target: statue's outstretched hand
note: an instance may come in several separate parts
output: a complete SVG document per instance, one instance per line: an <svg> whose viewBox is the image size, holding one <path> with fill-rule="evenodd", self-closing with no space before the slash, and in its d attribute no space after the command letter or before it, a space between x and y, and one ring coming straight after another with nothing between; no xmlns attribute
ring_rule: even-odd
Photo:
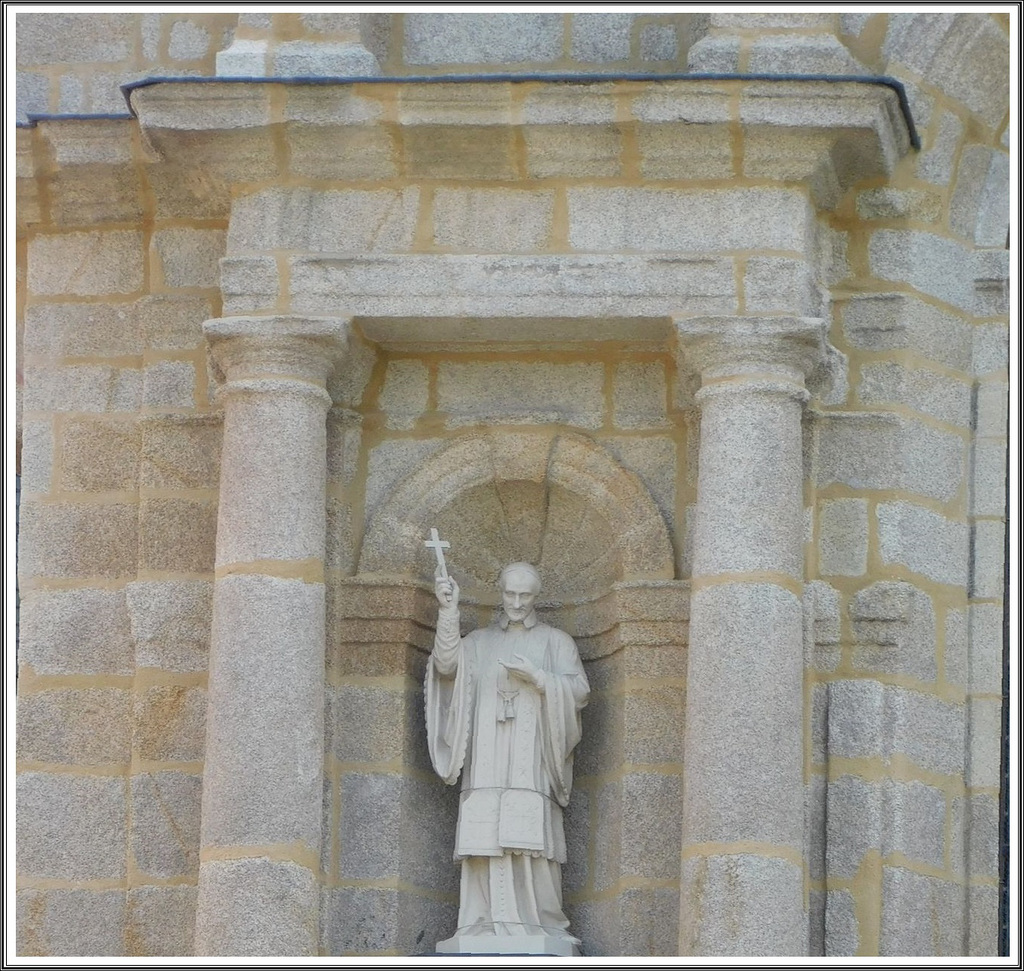
<svg viewBox="0 0 1024 971"><path fill-rule="evenodd" d="M435 594L441 607L451 607L458 608L459 602L459 587L456 581L450 577L446 578L442 577L438 571L435 576Z"/></svg>
<svg viewBox="0 0 1024 971"><path fill-rule="evenodd" d="M519 680L531 685L539 691L543 691L546 680L545 670L539 668L521 654L516 654L512 662L500 662L511 675Z"/></svg>

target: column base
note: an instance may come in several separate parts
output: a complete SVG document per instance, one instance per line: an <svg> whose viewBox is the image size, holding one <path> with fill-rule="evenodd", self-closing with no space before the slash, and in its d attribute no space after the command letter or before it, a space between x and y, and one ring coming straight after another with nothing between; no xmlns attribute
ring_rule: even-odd
<svg viewBox="0 0 1024 971"><path fill-rule="evenodd" d="M464 936L458 935L437 943L436 953L467 956L478 955L532 955L573 957L581 954L577 944L571 938L541 934Z"/></svg>

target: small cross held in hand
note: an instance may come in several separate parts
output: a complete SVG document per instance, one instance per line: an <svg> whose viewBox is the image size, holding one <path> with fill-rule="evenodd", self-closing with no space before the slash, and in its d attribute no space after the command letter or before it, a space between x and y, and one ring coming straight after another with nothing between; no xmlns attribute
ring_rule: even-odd
<svg viewBox="0 0 1024 971"><path fill-rule="evenodd" d="M425 546L434 550L437 560L441 575L444 579L448 579L448 574L443 549L450 549L450 542L439 540L438 530L435 528L431 528L431 539L424 543Z"/></svg>

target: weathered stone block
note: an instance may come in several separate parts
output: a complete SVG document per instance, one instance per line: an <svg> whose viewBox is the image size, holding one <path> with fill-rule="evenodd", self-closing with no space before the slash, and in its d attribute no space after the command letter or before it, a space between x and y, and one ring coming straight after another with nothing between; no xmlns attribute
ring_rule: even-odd
<svg viewBox="0 0 1024 971"><path fill-rule="evenodd" d="M922 292L968 312L974 312L977 304L971 275L964 272L964 267L971 264L973 252L959 243L944 237L916 230L880 229L872 234L869 243L869 260L872 273L882 279L906 283Z"/></svg>
<svg viewBox="0 0 1024 971"><path fill-rule="evenodd" d="M201 346L203 341L202 328L203 321L213 316L212 305L206 297L183 295L153 295L142 298L134 305L138 315L139 326L147 347L157 351L170 351L192 349Z"/></svg>
<svg viewBox="0 0 1024 971"><path fill-rule="evenodd" d="M788 860L745 854L688 858L683 863L683 897L680 920L680 947L690 954L713 953L719 955L786 955L792 953L794 941L807 941L807 916L802 904L803 869ZM693 917L702 914L699 924Z"/></svg>
<svg viewBox="0 0 1024 971"><path fill-rule="evenodd" d="M196 390L195 367L192 363L184 361L159 361L147 366L143 373L143 405L149 409L172 408L190 409L194 407Z"/></svg>
<svg viewBox="0 0 1024 971"><path fill-rule="evenodd" d="M378 398L378 405L386 414L386 423L389 428L404 429L412 428L419 417L425 412L428 403L429 373L425 365L418 361L406 360L397 360L389 363L386 372L384 385Z"/></svg>
<svg viewBox="0 0 1024 971"><path fill-rule="evenodd" d="M710 252L718 250L757 249L804 250L810 227L806 198L800 192L776 188L701 190L581 187L568 189L569 243L574 249L593 252L626 250L688 252Z"/></svg>
<svg viewBox="0 0 1024 971"><path fill-rule="evenodd" d="M956 234L981 246L1003 247L1006 243L1008 227L1009 191L1009 159L1007 154L977 144L965 146L961 154L954 190L950 202L950 227Z"/></svg>
<svg viewBox="0 0 1024 971"><path fill-rule="evenodd" d="M924 357L967 374L971 372L972 348L977 330L961 318L907 294L889 293L860 294L850 299L843 311L844 335L853 347L874 351L912 350Z"/></svg>
<svg viewBox="0 0 1024 971"><path fill-rule="evenodd" d="M232 251L288 249L317 252L402 252L412 248L419 203L419 189L316 191L303 188L293 189L272 188L249 194L235 201L233 206L228 241Z"/></svg>
<svg viewBox="0 0 1024 971"><path fill-rule="evenodd" d="M935 614L930 596L908 584L897 581L879 581L857 592L850 604L855 640L852 658L855 668L885 673L908 675L923 681L936 681L937 675Z"/></svg>
<svg viewBox="0 0 1024 971"><path fill-rule="evenodd" d="M159 258L165 285L171 287L217 287L219 283L219 259L224 254L226 235L223 230L177 227L156 231L153 236L153 243Z"/></svg>
<svg viewBox="0 0 1024 971"><path fill-rule="evenodd" d="M1001 731L1001 700L976 698L969 701L969 747L967 761L966 784L970 787L989 787L996 788L1000 785Z"/></svg>
<svg viewBox="0 0 1024 971"><path fill-rule="evenodd" d="M819 571L822 575L859 576L867 571L868 521L867 501L860 499L837 499L823 502L819 512L818 561Z"/></svg>
<svg viewBox="0 0 1024 971"><path fill-rule="evenodd" d="M133 666L133 650L124 590L78 588L67 590L35 590L23 595L20 606L19 663L30 665L35 674L50 675L81 674L130 674Z"/></svg>
<svg viewBox="0 0 1024 971"><path fill-rule="evenodd" d="M816 580L805 584L804 603L804 623L805 655L817 671L833 671L840 661L840 619L839 592L824 581Z"/></svg>
<svg viewBox="0 0 1024 971"><path fill-rule="evenodd" d="M366 685L341 685L327 690L328 706L327 711L330 751L342 763L360 762L382 763L401 760L405 749L407 697L402 690Z"/></svg>
<svg viewBox="0 0 1024 971"><path fill-rule="evenodd" d="M311 915L318 914L319 892L316 876L306 868L293 863L262 858L204 862L200 876L200 893L218 901L218 906L199 909L196 916L195 937L198 948L205 941L230 942L232 953L243 955L275 955L310 956L315 953L317 941Z"/></svg>
<svg viewBox="0 0 1024 971"><path fill-rule="evenodd" d="M950 520L923 507L904 501L878 503L877 511L880 552L883 563L900 565L937 582L966 588L968 577L968 524Z"/></svg>
<svg viewBox="0 0 1024 971"><path fill-rule="evenodd" d="M16 71L16 104L17 120L25 121L29 113L45 113L49 111L50 103L50 80L46 75L38 73L25 71Z"/></svg>
<svg viewBox="0 0 1024 971"><path fill-rule="evenodd" d="M620 862L621 875L671 880L677 878L679 871L681 831L678 823L681 811L681 777L676 775L637 772L628 774L622 779L621 814L622 841Z"/></svg>
<svg viewBox="0 0 1024 971"><path fill-rule="evenodd" d="M628 60L630 56L630 31L635 15L626 13L597 14L593 13L577 13L572 16L570 54L573 59L587 63L602 63Z"/></svg>
<svg viewBox="0 0 1024 971"><path fill-rule="evenodd" d="M130 691L117 688L71 688L24 693L19 697L17 712L17 757L24 761L61 764L90 765L126 764L131 758Z"/></svg>
<svg viewBox="0 0 1024 971"><path fill-rule="evenodd" d="M24 349L26 354L38 354L50 357L103 356L113 357L137 354L142 351L142 338L135 304L128 303L94 304L72 304L51 303L26 306Z"/></svg>
<svg viewBox="0 0 1024 971"><path fill-rule="evenodd" d="M970 498L970 511L972 515L980 516L1005 517L1007 496L1006 477L1007 445L1005 441L997 439L976 439L974 448Z"/></svg>
<svg viewBox="0 0 1024 971"><path fill-rule="evenodd" d="M980 377L1005 369L1007 365L1009 339L1007 323L1003 322L976 325L972 330L973 344L973 373Z"/></svg>
<svg viewBox="0 0 1024 971"><path fill-rule="evenodd" d="M667 425L667 391L664 366L658 362L630 362L619 364L615 370L613 392L613 420L617 428L637 428Z"/></svg>
<svg viewBox="0 0 1024 971"><path fill-rule="evenodd" d="M1003 598L1005 590L1005 573L1004 550L1006 526L1002 521L988 520L978 520L971 528L971 562L970 593L973 598Z"/></svg>
<svg viewBox="0 0 1024 971"><path fill-rule="evenodd" d="M409 128L403 133L403 145L407 168L410 176L428 179L461 180L513 180L516 176L513 160L514 146L512 129L502 126L466 124L460 127L423 125Z"/></svg>
<svg viewBox="0 0 1024 971"><path fill-rule="evenodd" d="M142 581L128 584L125 590L131 622L131 633L135 643L135 662L137 667L181 671L205 670L207 665L213 585L211 581L184 581Z"/></svg>
<svg viewBox="0 0 1024 971"><path fill-rule="evenodd" d="M206 689L198 687L166 684L151 686L138 694L134 708L134 746L138 757L151 761L186 762L202 760L205 741Z"/></svg>
<svg viewBox="0 0 1024 971"><path fill-rule="evenodd" d="M666 24L643 24L640 29L640 58L644 61L674 61L678 56L678 37L673 26Z"/></svg>
<svg viewBox="0 0 1024 971"><path fill-rule="evenodd" d="M462 64L510 64L520 62L550 62L562 56L563 34L563 17L556 13L525 13L505 14L489 12L453 15L440 13L410 13L404 19L404 61L411 65Z"/></svg>
<svg viewBox="0 0 1024 971"><path fill-rule="evenodd" d="M22 502L20 510L20 539L19 576L23 579L39 577L66 578L102 577L109 579L133 576L136 570L137 528L137 505L130 503L45 503L26 501Z"/></svg>
<svg viewBox="0 0 1024 971"><path fill-rule="evenodd" d="M67 62L114 62L127 59L133 51L135 19L118 14L71 13L21 13L18 18L18 64L47 64Z"/></svg>
<svg viewBox="0 0 1024 971"><path fill-rule="evenodd" d="M17 777L17 818L18 864L21 876L67 880L123 879L125 873L126 782L123 778L107 776L85 776L24 772Z"/></svg>
<svg viewBox="0 0 1024 971"><path fill-rule="evenodd" d="M58 171L52 178L50 185L50 216L55 224L65 227L87 227L92 224L118 222L139 224L143 216L143 206L138 175L136 170L123 166L85 164Z"/></svg>
<svg viewBox="0 0 1024 971"><path fill-rule="evenodd" d="M943 208L941 196L936 192L917 190L898 189L891 187L882 187L861 191L857 196L857 213L863 219L912 219L936 223L942 216Z"/></svg>
<svg viewBox="0 0 1024 971"><path fill-rule="evenodd" d="M400 797L403 778L396 774L343 772L340 785L342 829L340 840L340 875L343 880L369 880L395 878L401 861L400 842L395 836L400 826Z"/></svg>
<svg viewBox="0 0 1024 971"><path fill-rule="evenodd" d="M199 838L202 777L177 771L169 771L135 775L131 779L132 813L130 835L130 849L135 870L147 877L162 879L197 875L199 867Z"/></svg>
<svg viewBox="0 0 1024 971"><path fill-rule="evenodd" d="M901 404L951 424L967 428L970 423L971 401L971 388L969 383L926 368L909 368L895 362L874 363L861 366L861 380L857 388L858 398L867 405Z"/></svg>
<svg viewBox="0 0 1024 971"><path fill-rule="evenodd" d="M824 949L826 956L853 956L859 952L860 942L860 931L853 894L847 890L830 890L827 894L825 909Z"/></svg>
<svg viewBox="0 0 1024 971"><path fill-rule="evenodd" d="M947 702L926 694L896 687L886 688L886 743L888 752L903 754L919 765L929 770L950 775L960 775L963 771L966 712L964 706Z"/></svg>
<svg viewBox="0 0 1024 971"><path fill-rule="evenodd" d="M279 276L276 258L263 256L248 256L244 257L224 257L220 263L224 314L243 314L276 309L279 286Z"/></svg>
<svg viewBox="0 0 1024 971"><path fill-rule="evenodd" d="M776 257L754 257L747 260L743 283L746 309L752 313L792 313L814 316L820 316L822 298L812 277L809 265L805 261Z"/></svg>
<svg viewBox="0 0 1024 971"><path fill-rule="evenodd" d="M969 644L968 611L949 607L946 612L946 619L944 627L945 640L943 650L945 677L948 684L965 691L969 690Z"/></svg>
<svg viewBox="0 0 1024 971"><path fill-rule="evenodd" d="M60 487L65 490L86 492L129 491L137 488L139 463L140 437L137 421L131 419L70 419L65 421L62 447Z"/></svg>
<svg viewBox="0 0 1024 971"><path fill-rule="evenodd" d="M914 955L951 956L963 954L965 949L963 891L959 883L921 875L899 867L883 866L881 895L882 901L879 953L883 955Z"/></svg>
<svg viewBox="0 0 1024 971"><path fill-rule="evenodd" d="M651 687L627 692L623 700L624 757L627 762L638 764L682 763L683 737L684 691L680 688L673 686L664 688Z"/></svg>
<svg viewBox="0 0 1024 971"><path fill-rule="evenodd" d="M19 955L33 955L51 959L56 956L93 956L117 958L125 953L125 890L54 889L50 890L19 890L17 897L17 951Z"/></svg>
<svg viewBox="0 0 1024 971"><path fill-rule="evenodd" d="M168 55L173 60L194 60L202 58L206 55L210 47L211 39L209 32L202 26L192 21L186 20L176 20L171 26L168 48Z"/></svg>
<svg viewBox="0 0 1024 971"><path fill-rule="evenodd" d="M732 171L732 143L728 127L721 125L706 125L682 123L665 123L657 125L643 125L638 132L638 140L641 157L640 164L641 173L645 179L701 179L730 178Z"/></svg>
<svg viewBox="0 0 1024 971"><path fill-rule="evenodd" d="M493 423L530 424L555 422L596 429L603 422L603 367L597 364L581 363L568 364L508 362L458 364L443 362L438 366L437 385L438 410L447 413L448 427Z"/></svg>
<svg viewBox="0 0 1024 971"><path fill-rule="evenodd" d="M142 391L141 372L137 369L91 365L78 365L43 367L26 365L24 372L23 408L25 412L102 412L137 411L141 403Z"/></svg>
<svg viewBox="0 0 1024 971"><path fill-rule="evenodd" d="M45 493L50 491L53 475L53 425L50 419L22 420L22 445L20 469L21 479L21 489L26 493Z"/></svg>
<svg viewBox="0 0 1024 971"><path fill-rule="evenodd" d="M994 886L973 886L968 888L968 946L967 953L973 956L993 957L999 952L999 889Z"/></svg>
<svg viewBox="0 0 1024 971"><path fill-rule="evenodd" d="M324 892L322 931L324 952L339 955L364 955L387 951L398 936L400 891L389 888L363 887L328 888ZM437 928L436 939L443 939L450 935ZM455 914L451 913L452 923L444 926L454 929Z"/></svg>
<svg viewBox="0 0 1024 971"><path fill-rule="evenodd" d="M129 953L140 956L179 956L192 954L194 946L194 928L197 899L197 888L193 886L142 886L129 889L127 896L127 936L130 943Z"/></svg>
<svg viewBox="0 0 1024 971"><path fill-rule="evenodd" d="M1002 691L1003 615L1003 606L996 604L973 604L969 607L970 653L970 693L983 693L998 694Z"/></svg>
<svg viewBox="0 0 1024 971"><path fill-rule="evenodd" d="M144 500L139 511L139 565L148 570L195 573L211 573L214 565L217 516L217 501L169 498Z"/></svg>
<svg viewBox="0 0 1024 971"><path fill-rule="evenodd" d="M975 794L969 798L969 818L967 835L968 853L967 867L970 877L997 877L1000 863L1000 844L999 840L1000 812L998 799L994 795L984 794Z"/></svg>
<svg viewBox="0 0 1024 971"><path fill-rule="evenodd" d="M939 120L935 136L929 147L921 153L917 161L917 170L920 177L929 182L940 185L948 184L953 174L953 163L959 141L963 133L963 124L957 116L950 112L943 112Z"/></svg>
<svg viewBox="0 0 1024 971"><path fill-rule="evenodd" d="M675 887L654 889L636 887L625 889L621 894L621 922L622 934L619 942L621 953L660 956L676 955L678 951L679 894Z"/></svg>
<svg viewBox="0 0 1024 971"><path fill-rule="evenodd" d="M527 155L527 171L530 178L585 177L617 176L621 169L622 133L618 126L610 124L588 127L586 138L580 138L577 133L556 125L529 125L523 129Z"/></svg>
<svg viewBox="0 0 1024 971"><path fill-rule="evenodd" d="M219 464L222 429L220 420L212 416L180 416L169 415L143 422L141 434L141 469L139 482L143 487L158 489L217 489L220 470Z"/></svg>
<svg viewBox="0 0 1024 971"><path fill-rule="evenodd" d="M393 178L397 172L397 151L393 134L385 129L368 125L347 127L344 138L337 143L335 152L326 155L323 150L323 134L312 128L293 126L290 135L290 169L294 174L308 178L355 180L384 179ZM296 97L292 93L289 104Z"/></svg>
<svg viewBox="0 0 1024 971"><path fill-rule="evenodd" d="M977 391L975 426L978 434L982 436L1005 437L1008 432L1008 409L1009 387L1007 383L1000 381L986 381L978 384Z"/></svg>
<svg viewBox="0 0 1024 971"><path fill-rule="evenodd" d="M28 286L32 293L40 295L62 294L89 296L111 293L130 293L141 289L143 281L142 233L125 230L76 232L47 236L36 236L29 242L28 259Z"/></svg>
<svg viewBox="0 0 1024 971"><path fill-rule="evenodd" d="M551 190L534 192L500 189L452 189L440 187L435 190L433 205L434 244L442 247L473 252L520 252L544 249L548 244L553 213L554 194Z"/></svg>

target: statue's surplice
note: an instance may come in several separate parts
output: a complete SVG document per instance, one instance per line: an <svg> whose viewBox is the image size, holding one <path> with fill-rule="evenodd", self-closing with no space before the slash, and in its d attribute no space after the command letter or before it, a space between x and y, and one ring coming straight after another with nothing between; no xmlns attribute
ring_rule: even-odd
<svg viewBox="0 0 1024 971"><path fill-rule="evenodd" d="M458 609L440 609L436 637L426 675L426 715L429 749L435 771L450 785L463 776L454 858L463 864L458 936L495 935L548 935L573 940L562 908L560 868L566 857L562 810L568 803L572 782L573 749L581 738L580 712L588 700L589 686L575 643L568 634L540 622L532 611L523 623L512 623L502 614L500 623L460 636ZM520 654L545 672L543 691L510 676L500 662L510 662Z"/></svg>

